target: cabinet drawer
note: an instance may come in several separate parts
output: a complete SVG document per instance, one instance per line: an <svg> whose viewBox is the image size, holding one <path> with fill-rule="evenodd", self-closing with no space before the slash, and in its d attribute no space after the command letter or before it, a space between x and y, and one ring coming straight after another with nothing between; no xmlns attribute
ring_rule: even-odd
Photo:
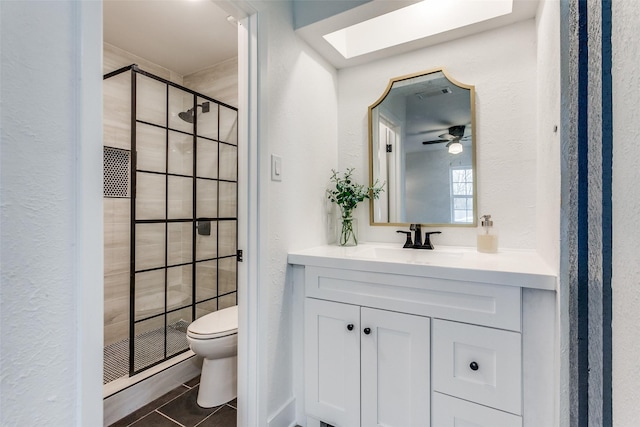
<svg viewBox="0 0 640 427"><path fill-rule="evenodd" d="M444 395L436 392L432 398L432 427L522 427L522 418L518 416L486 407L463 400Z"/></svg>
<svg viewBox="0 0 640 427"><path fill-rule="evenodd" d="M432 377L434 390L453 396L458 397L519 415L522 413L521 391L522 387L521 335L519 333L441 320L433 320L432 362Z"/></svg>
<svg viewBox="0 0 640 427"><path fill-rule="evenodd" d="M521 289L517 287L425 277L347 270L309 266L305 268L305 295L309 297L377 308L435 318L440 318L516 331L521 331Z"/></svg>

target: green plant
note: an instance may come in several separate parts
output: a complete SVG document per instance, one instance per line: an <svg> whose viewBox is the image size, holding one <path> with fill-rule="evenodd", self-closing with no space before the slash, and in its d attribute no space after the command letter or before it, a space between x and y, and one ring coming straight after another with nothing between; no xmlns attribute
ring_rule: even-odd
<svg viewBox="0 0 640 427"><path fill-rule="evenodd" d="M339 241L340 245L347 245L351 239L357 245L357 240L353 230L353 223L352 211L356 208L358 204L366 199L377 199L379 195L384 189L384 183L380 185L378 180L370 187L358 183L353 180L352 175L354 168L348 168L341 177L338 172L332 169L332 174L330 181L334 184L334 188L327 189L327 196L330 201L337 204L341 211L342 223L342 228Z"/></svg>

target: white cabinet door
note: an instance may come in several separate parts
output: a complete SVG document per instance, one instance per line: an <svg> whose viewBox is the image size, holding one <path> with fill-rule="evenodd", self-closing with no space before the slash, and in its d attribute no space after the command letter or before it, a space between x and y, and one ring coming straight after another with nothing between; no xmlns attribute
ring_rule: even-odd
<svg viewBox="0 0 640 427"><path fill-rule="evenodd" d="M389 427L424 427L430 425L430 318L362 307L361 312L361 403L362 407L361 411L362 427L384 426Z"/></svg>
<svg viewBox="0 0 640 427"><path fill-rule="evenodd" d="M305 401L307 414L336 427L349 427L360 426L360 307L346 304L305 298Z"/></svg>

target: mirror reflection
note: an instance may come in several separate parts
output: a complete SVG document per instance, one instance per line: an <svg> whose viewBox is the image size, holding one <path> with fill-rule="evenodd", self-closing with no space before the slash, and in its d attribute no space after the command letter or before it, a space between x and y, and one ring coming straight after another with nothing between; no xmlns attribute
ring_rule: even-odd
<svg viewBox="0 0 640 427"><path fill-rule="evenodd" d="M385 92L378 101L369 107L370 174L371 183L377 181L386 182L386 191L381 194L379 199L371 201L371 225L381 225L418 223L428 225L455 225L468 226L476 224L476 203L474 87L457 82L448 76L444 68L392 79Z"/></svg>

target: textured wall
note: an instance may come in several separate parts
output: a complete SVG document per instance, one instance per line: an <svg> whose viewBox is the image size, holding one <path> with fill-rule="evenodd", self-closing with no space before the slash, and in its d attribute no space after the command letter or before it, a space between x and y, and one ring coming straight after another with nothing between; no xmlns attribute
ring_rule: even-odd
<svg viewBox="0 0 640 427"><path fill-rule="evenodd" d="M363 183L368 181L368 106L379 98L391 78L437 67L445 67L452 77L463 83L476 85L476 117L478 181L478 215L491 214L500 233L500 247L536 248L536 149L537 135L536 89L536 30L534 21L530 20L499 29L490 31L359 66L339 70L339 168L356 167L356 179ZM364 240L400 242L395 227L368 227L368 203L364 203L356 210ZM472 228L440 228L444 233L434 238L434 244L476 246L476 230Z"/></svg>
<svg viewBox="0 0 640 427"><path fill-rule="evenodd" d="M83 34L88 45L98 45L101 31L99 8L70 1L50 2L0 2L0 13L1 131L1 217L0 254L1 258L0 331L0 426L48 426L100 425L102 419L100 369L101 276L99 171L100 167L100 134L99 55L85 52L79 42ZM81 16L88 27L79 26ZM80 180L85 171L92 175ZM95 130L86 133L85 125Z"/></svg>
<svg viewBox="0 0 640 427"><path fill-rule="evenodd" d="M562 132L560 118L560 9L558 0L544 0L540 5L536 20L537 38L537 148L536 239L536 247L538 252L556 272L559 268L560 215L560 133Z"/></svg>
<svg viewBox="0 0 640 427"><path fill-rule="evenodd" d="M640 387L640 372L637 359L640 352L640 265L638 261L638 244L640 237L638 222L640 215L640 153L640 129L637 125L640 121L640 69L637 62L640 57L640 9L635 1L615 0L613 4L613 84L614 142L613 209L614 214L613 287L613 423L616 427L629 427L637 425L640 418Z"/></svg>
<svg viewBox="0 0 640 427"><path fill-rule="evenodd" d="M259 256L265 267L258 287L264 290L265 300L261 301L266 323L267 416L272 416L292 395L292 359L291 290L287 285L287 275L290 271L287 262L287 252L326 243L326 206L324 192L332 169L337 165L337 96L337 79L335 70L293 33L290 4L286 2L264 2L265 11L260 14L259 44L262 48L261 109L263 113L259 134L261 173L259 214L266 217L266 234L260 236L264 245ZM271 152L282 156L282 182L268 181Z"/></svg>

